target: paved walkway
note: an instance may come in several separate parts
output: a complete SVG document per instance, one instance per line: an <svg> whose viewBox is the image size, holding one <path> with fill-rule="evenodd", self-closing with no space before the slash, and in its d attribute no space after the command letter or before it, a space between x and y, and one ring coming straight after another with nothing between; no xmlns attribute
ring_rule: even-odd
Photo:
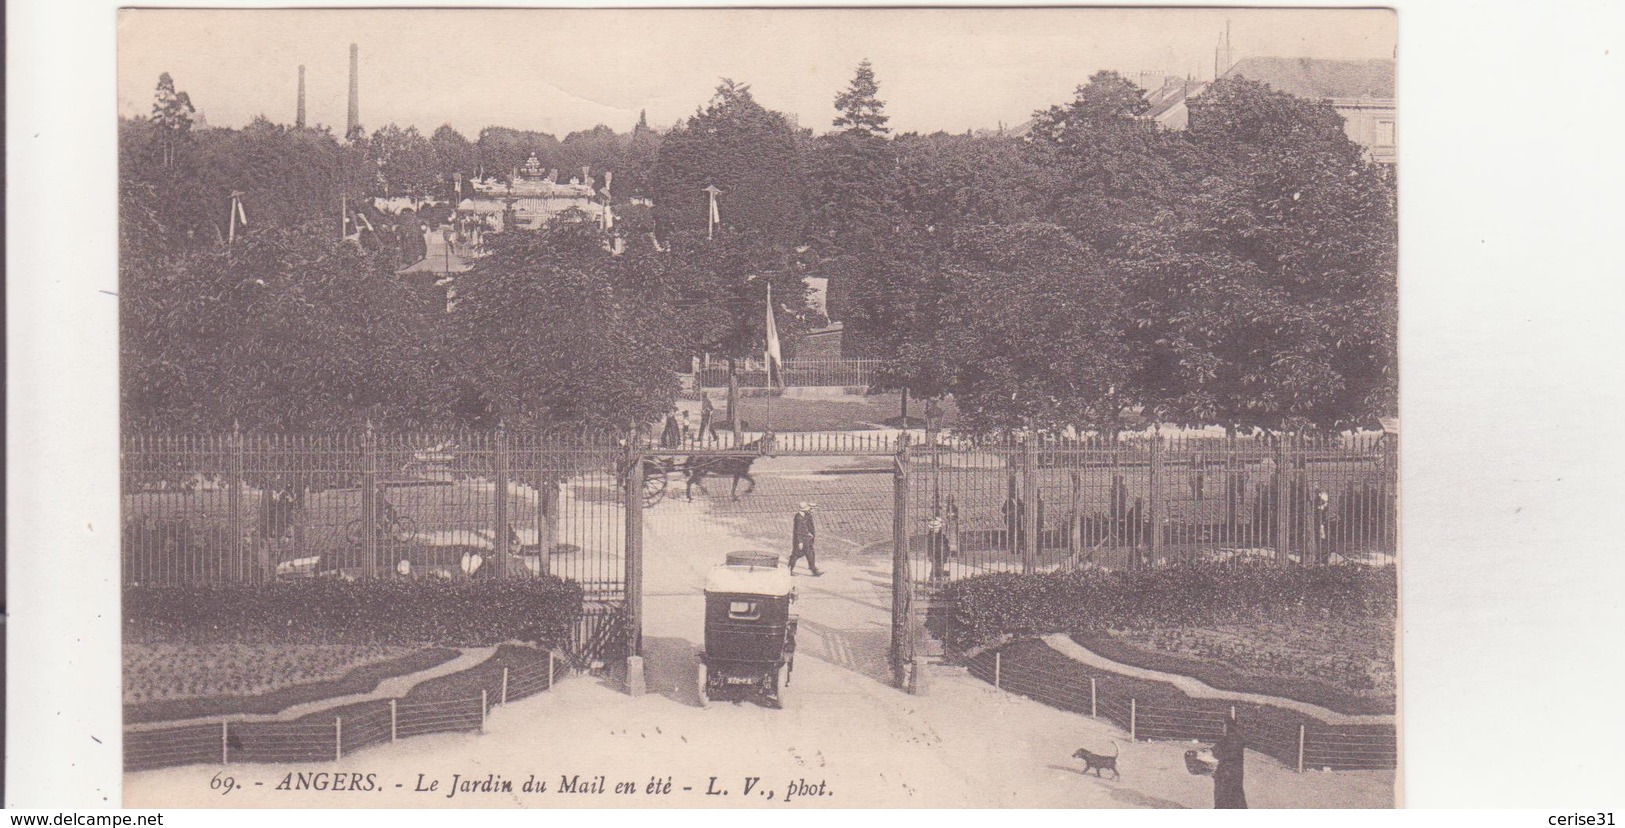
<svg viewBox="0 0 1625 828"><path fill-rule="evenodd" d="M290 721L315 713L360 702L403 697L417 685L426 681L470 669L488 660L496 650L496 646L465 649L456 657L428 669L382 680L372 691L316 700L291 706L271 714L253 713L221 714L194 718L132 724L126 727L126 731L144 731L199 724L215 724L223 720L238 722L273 721Z"/></svg>
<svg viewBox="0 0 1625 828"><path fill-rule="evenodd" d="M1122 664L1103 657L1084 647L1064 633L1054 633L1042 637L1043 641L1054 650L1078 662L1120 675L1172 684L1188 696L1272 706L1296 711L1313 717L1327 724L1373 724L1394 725L1395 717L1391 714L1345 714L1312 704L1275 696L1217 689L1191 677Z"/></svg>

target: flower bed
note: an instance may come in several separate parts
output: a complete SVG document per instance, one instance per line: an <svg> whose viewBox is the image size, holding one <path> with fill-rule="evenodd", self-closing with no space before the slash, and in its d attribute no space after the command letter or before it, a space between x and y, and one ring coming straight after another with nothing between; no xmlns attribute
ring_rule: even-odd
<svg viewBox="0 0 1625 828"><path fill-rule="evenodd" d="M1125 664L1190 676L1219 689L1279 695L1350 714L1394 712L1394 627L1397 608L1397 586L1393 570L1350 566L1297 567L1233 563L1183 565L1128 571L1092 570L1031 575L996 574L950 583L927 622L954 652L969 652L1005 640L1063 632L1103 656Z"/></svg>
<svg viewBox="0 0 1625 828"><path fill-rule="evenodd" d="M1346 714L1392 714L1395 710L1395 684L1392 629L1309 622L1222 625L1219 629L1186 628L1075 633L1071 637L1083 646L1112 661L1158 671L1189 676L1217 689L1277 696L1313 704Z"/></svg>
<svg viewBox="0 0 1625 828"><path fill-rule="evenodd" d="M1006 638L1062 632L1188 628L1218 629L1225 625L1312 618L1363 626L1378 623L1391 626L1397 613L1397 585L1394 569L1347 566L1294 567L1246 563L1197 563L1133 570L1090 569L1037 574L997 573L951 582L937 598L940 607L927 622L952 650L966 650Z"/></svg>
<svg viewBox="0 0 1625 828"><path fill-rule="evenodd" d="M384 679L426 670L456 656L456 650L387 645L248 644L224 643L199 644L130 642L124 648L125 719L127 723L174 720L216 715L274 713L300 703L372 691Z"/></svg>

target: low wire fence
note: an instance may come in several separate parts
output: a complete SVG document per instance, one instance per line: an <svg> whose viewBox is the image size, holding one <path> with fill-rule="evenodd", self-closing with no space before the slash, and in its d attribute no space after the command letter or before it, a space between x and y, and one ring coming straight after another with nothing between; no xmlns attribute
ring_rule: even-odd
<svg viewBox="0 0 1625 828"><path fill-rule="evenodd" d="M821 359L785 359L773 373L772 384L776 387L869 387L874 383L877 373L886 364L885 360L825 358ZM759 362L749 362L742 366L735 366L735 380L740 388L765 388L769 386L768 370ZM726 388L729 384L729 371L726 364L715 364L699 368L695 381L701 388Z"/></svg>
<svg viewBox="0 0 1625 828"><path fill-rule="evenodd" d="M447 699L413 700L406 698L379 699L347 705L287 721L230 720L169 726L128 728L123 736L126 772L195 764L268 763L304 763L338 761L346 754L375 745L393 742L406 737L439 733L483 731L492 708L549 690L570 669L567 660L550 653L547 662L504 668L476 693Z"/></svg>
<svg viewBox="0 0 1625 828"><path fill-rule="evenodd" d="M1003 651L986 651L970 657L955 657L974 676L999 688L1036 700L1052 707L1109 721L1127 733L1130 740L1164 740L1214 742L1223 734L1225 720L1236 719L1242 722L1247 746L1301 772L1316 769L1351 770L1391 769L1397 767L1398 751L1397 733L1394 724L1329 724L1287 708L1191 697L1176 703L1161 697L1149 700L1133 691L1137 682L1079 663L1061 672L1026 660L1004 657Z"/></svg>

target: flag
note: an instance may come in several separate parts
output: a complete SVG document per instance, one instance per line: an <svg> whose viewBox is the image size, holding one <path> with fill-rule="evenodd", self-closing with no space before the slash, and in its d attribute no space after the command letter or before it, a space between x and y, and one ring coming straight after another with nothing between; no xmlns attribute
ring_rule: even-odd
<svg viewBox="0 0 1625 828"><path fill-rule="evenodd" d="M765 355L768 368L769 387L772 387L772 379L775 368L781 365L782 361L779 339L777 333L771 298L771 285L768 286L768 293L766 323L766 346Z"/></svg>
<svg viewBox="0 0 1625 828"><path fill-rule="evenodd" d="M703 190L708 194L709 204L708 229L708 240L714 239L714 233L715 229L720 223L720 217L718 209L716 196L722 192L713 185L709 185Z"/></svg>

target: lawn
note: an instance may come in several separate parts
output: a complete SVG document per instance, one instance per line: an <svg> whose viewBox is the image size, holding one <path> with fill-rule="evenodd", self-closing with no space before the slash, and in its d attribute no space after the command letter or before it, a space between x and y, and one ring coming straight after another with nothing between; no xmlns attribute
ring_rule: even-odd
<svg viewBox="0 0 1625 828"><path fill-rule="evenodd" d="M747 430L754 430L766 427L769 422L768 411L771 399L771 426L775 432L805 432L879 429L899 425L901 395L897 391L861 396L856 395L827 398L761 397L741 397L739 401L740 415ZM943 404L942 426L950 427L955 423L957 412L950 400ZM911 398L909 408L910 421L924 417L925 405L923 401ZM725 403L714 396L720 430L725 430ZM691 415L691 421L697 429L697 413ZM910 422L913 427L923 426L921 422Z"/></svg>

